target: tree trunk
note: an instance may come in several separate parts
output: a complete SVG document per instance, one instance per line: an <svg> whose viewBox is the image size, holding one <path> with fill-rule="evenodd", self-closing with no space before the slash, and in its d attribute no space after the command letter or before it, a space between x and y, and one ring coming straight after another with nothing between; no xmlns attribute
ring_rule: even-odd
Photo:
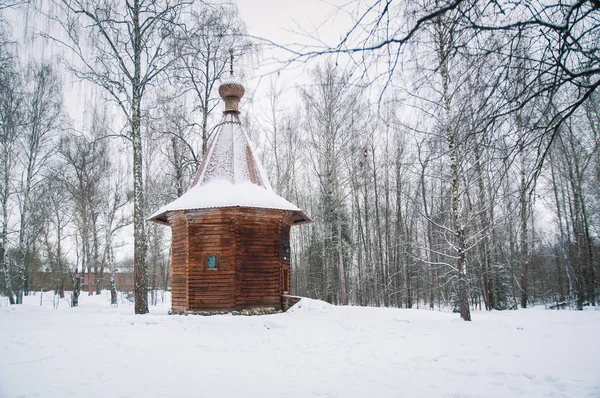
<svg viewBox="0 0 600 398"><path fill-rule="evenodd" d="M135 314L148 314L148 297L146 251L146 237L145 230L143 177L142 172L143 163L142 154L141 125L141 107L142 89L140 85L142 38L139 20L141 10L139 0L134 1L132 16L134 25L134 76L132 88L131 127L131 138L133 146L133 169L134 191L134 282Z"/></svg>
<svg viewBox="0 0 600 398"><path fill-rule="evenodd" d="M482 287L484 301L486 309L490 310L495 308L494 295L491 285L490 277L491 271L491 252L490 231L486 231L485 236L482 242L481 255L481 261ZM480 149L480 143L475 143L475 167L477 175L478 187L479 192L478 201L478 210L480 214L479 224L480 223L479 229L483 230L487 229L491 223L488 217L486 200L485 195L485 187Z"/></svg>
<svg viewBox="0 0 600 398"><path fill-rule="evenodd" d="M459 152L456 140L457 136L456 126L454 126L451 116L451 96L449 90L449 83L450 79L448 67L449 45L450 44L440 31L439 37L438 50L440 72L444 105L446 137L447 137L450 157L450 166L452 178L451 187L451 195L453 226L455 237L456 265L456 270L458 274L458 297L460 314L462 319L466 321L471 321L468 294L467 266L466 261L466 241L465 232L462 222L462 197L460 189L460 177Z"/></svg>
<svg viewBox="0 0 600 398"><path fill-rule="evenodd" d="M74 277L72 274L73 292L73 293L71 297L71 306L73 307L77 307L78 305L78 301L81 291L81 281L83 280L84 276L84 268L82 267L81 275L78 275L78 270L76 269L74 273Z"/></svg>
<svg viewBox="0 0 600 398"><path fill-rule="evenodd" d="M345 270L344 265L343 253L342 230L342 221L341 214L338 214L337 227L337 242L338 268L341 288L340 295L340 304L344 305L348 304L347 290Z"/></svg>
<svg viewBox="0 0 600 398"><path fill-rule="evenodd" d="M134 112L132 123L133 149L134 157L133 163L134 175L134 266L135 314L142 314L148 313L148 298L146 252L146 241L144 211L144 199L142 169L142 147L140 129L140 122L139 118L140 114L139 103L138 103Z"/></svg>
<svg viewBox="0 0 600 398"><path fill-rule="evenodd" d="M15 299L15 295L13 290L12 283L11 268L9 263L6 259L7 232L8 219L7 206L7 202L5 200L2 204L3 208L3 220L2 229L0 239L0 264L4 273L4 282L9 301L12 306L16 303Z"/></svg>
<svg viewBox="0 0 600 398"><path fill-rule="evenodd" d="M573 289L572 282L569 270L570 264L569 257L567 253L566 246L565 231L563 225L563 220L562 209L563 203L560 199L558 192L558 186L557 182L555 169L553 159L552 161L552 154L550 158L551 173L554 197L555 197L559 232L559 244L561 256L563 258L565 271L567 277L568 287L568 298L571 299L572 297L572 291ZM561 288L562 291L562 285Z"/></svg>
<svg viewBox="0 0 600 398"><path fill-rule="evenodd" d="M519 150L521 158L520 185L520 213L521 245L521 307L526 309L528 298L528 283L529 261L528 232L528 227L527 223L528 217L528 199L526 181L525 156L523 140L521 138L519 145Z"/></svg>
<svg viewBox="0 0 600 398"><path fill-rule="evenodd" d="M462 225L462 211L460 190L459 183L459 170L456 145L454 136L451 132L450 137L451 164L452 176L452 206L453 212L454 228L456 235L456 241L458 281L459 310L462 319L466 321L471 320L468 296L468 282L467 277L466 254L465 250L466 246L464 227Z"/></svg>
<svg viewBox="0 0 600 398"><path fill-rule="evenodd" d="M184 188L185 184L184 182L183 167L181 157L179 150L178 138L172 136L171 140L171 144L173 153L173 162L175 170L176 193L177 197L181 197L184 193Z"/></svg>
<svg viewBox="0 0 600 398"><path fill-rule="evenodd" d="M94 289L96 295L100 295L103 287L103 266L99 260L99 244L97 222L97 217L98 216L94 215L93 227L92 231L93 235L93 248L94 276L95 280Z"/></svg>
<svg viewBox="0 0 600 398"><path fill-rule="evenodd" d="M208 132L209 100L209 95L208 84L205 87L205 96L202 102L203 102L201 107L202 109L202 156L206 155L209 136Z"/></svg>

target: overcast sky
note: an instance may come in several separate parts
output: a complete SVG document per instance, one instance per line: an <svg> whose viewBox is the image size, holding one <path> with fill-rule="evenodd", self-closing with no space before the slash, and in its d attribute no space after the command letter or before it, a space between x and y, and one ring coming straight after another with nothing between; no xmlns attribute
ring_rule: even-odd
<svg viewBox="0 0 600 398"><path fill-rule="evenodd" d="M240 18L246 23L249 34L276 42L283 45L288 45L296 43L309 44L317 44L321 41L329 45L335 45L339 41L341 33L347 29L350 19L347 13L339 7L346 3L339 0L305 0L301 1L291 0L238 0L237 4L240 12Z"/></svg>
<svg viewBox="0 0 600 398"><path fill-rule="evenodd" d="M249 35L271 41L281 46L291 47L297 50L304 46L335 46L339 41L342 34L348 29L351 19L346 10L339 8L350 1L330 0L305 0L301 1L291 0L238 0L238 6L241 20L245 22ZM273 73L285 66L284 61L292 58L292 53L270 46L264 45L260 54L260 63L256 70L247 71L256 78L246 82L248 94L258 100L263 96L269 80ZM314 62L307 65L301 64L288 65L281 73L286 85L290 89L295 86L306 83L307 79L306 68L314 66Z"/></svg>

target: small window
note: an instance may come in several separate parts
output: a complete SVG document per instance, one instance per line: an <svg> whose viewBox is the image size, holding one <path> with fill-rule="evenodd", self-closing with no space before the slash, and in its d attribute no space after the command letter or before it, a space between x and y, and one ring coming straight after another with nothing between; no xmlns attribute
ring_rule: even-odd
<svg viewBox="0 0 600 398"><path fill-rule="evenodd" d="M207 269L217 269L218 261L217 262L218 257L215 255L208 255L207 258Z"/></svg>

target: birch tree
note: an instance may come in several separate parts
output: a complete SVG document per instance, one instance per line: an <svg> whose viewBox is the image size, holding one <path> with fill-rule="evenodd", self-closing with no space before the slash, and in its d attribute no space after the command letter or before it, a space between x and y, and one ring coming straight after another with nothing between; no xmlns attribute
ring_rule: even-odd
<svg viewBox="0 0 600 398"><path fill-rule="evenodd" d="M345 201L345 182L347 178L343 173L342 160L348 148L349 137L357 128L360 93L352 89L344 73L340 73L331 63L318 67L314 71L315 89L302 91L306 110L306 129L310 135L310 152L309 156L318 179L320 196L320 213L323 217L322 230L323 243L321 257L323 263L321 292L323 300L334 301L333 295L339 292L339 296L334 299L338 302L346 305L348 298L347 271L349 235L347 231L347 217Z"/></svg>
<svg viewBox="0 0 600 398"><path fill-rule="evenodd" d="M37 200L42 195L41 184L44 172L52 155L58 133L61 127L62 101L60 83L51 66L47 64L31 64L26 77L29 88L25 105L26 112L25 116L26 124L20 137L19 156L21 171L19 189L19 230L17 246L20 253L18 268L19 277L17 283L16 300L17 304L22 303L22 298L27 289L27 282L30 269L30 257L35 251L35 245L39 236L39 207L35 205Z"/></svg>
<svg viewBox="0 0 600 398"><path fill-rule="evenodd" d="M574 282L575 304L577 309L582 309L584 303L595 304L597 293L597 272L594 268L594 245L591 230L589 207L594 205L588 183L591 179L593 165L597 158L598 146L594 144L593 136L585 133L585 122L578 126L574 123L568 123L563 134L559 137L553 158L558 158L557 165L558 170L552 170L554 189L557 207L557 216L559 220L561 250L563 251L567 276L570 280L568 271L571 266L574 271Z"/></svg>
<svg viewBox="0 0 600 398"><path fill-rule="evenodd" d="M54 293L63 299L66 288L64 282L67 277L78 278L77 271L73 272L69 266L68 258L69 246L68 238L70 234L69 227L72 221L73 215L70 209L72 202L62 180L59 176L58 168L48 175L45 182L47 185L46 193L43 198L43 205L45 209L45 215L42 227L42 244L48 264L54 280ZM62 166L61 162L58 167Z"/></svg>
<svg viewBox="0 0 600 398"><path fill-rule="evenodd" d="M148 313L146 247L146 224L144 211L143 166L141 123L142 102L153 81L171 65L174 59L173 47L169 43L177 26L182 9L192 2L183 0L171 0L164 2L152 0L135 0L123 3L115 0L55 0L56 12L49 15L64 31L66 39L53 38L63 43L79 62L70 64L70 68L79 78L90 82L102 88L108 99L114 102L124 115L128 129L126 136L130 142L132 149L133 181L133 199L135 298L135 314Z"/></svg>
<svg viewBox="0 0 600 398"><path fill-rule="evenodd" d="M81 273L87 272L89 284L88 295L92 294L94 289L98 295L103 284L104 272L107 256L107 248L102 243L103 223L112 223L113 214L109 213L108 217L109 221L105 221L101 218L108 208L114 208L112 196L117 196L117 201L121 202L118 192L111 193L107 192L112 188L108 182L111 170L108 154L109 149L98 113L94 112L92 119L91 133L89 137L83 134L66 136L62 138L59 148L59 153L62 159L63 167L59 176L71 199L73 218L78 238L77 242L78 262L81 266ZM93 271L96 286L91 285ZM79 281L74 277L74 283ZM110 234L104 238L111 238Z"/></svg>
<svg viewBox="0 0 600 398"><path fill-rule="evenodd" d="M0 229L0 266L4 275L4 287L11 304L15 304L15 286L13 282L13 268L11 262L7 261L6 254L9 247L10 237L12 230L11 225L11 198L17 189L16 182L17 140L24 123L23 119L24 95L22 91L22 83L20 75L16 67L16 60L3 42L0 48L0 159L1 163L0 172L0 202L2 214Z"/></svg>

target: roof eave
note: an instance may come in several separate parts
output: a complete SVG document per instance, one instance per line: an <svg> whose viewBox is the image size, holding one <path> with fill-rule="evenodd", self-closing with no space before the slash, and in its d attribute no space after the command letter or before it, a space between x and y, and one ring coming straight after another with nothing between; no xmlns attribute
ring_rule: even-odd
<svg viewBox="0 0 600 398"><path fill-rule="evenodd" d="M152 216L146 220L148 221L167 226L171 226L168 222L168 212L164 212L157 215Z"/></svg>
<svg viewBox="0 0 600 398"><path fill-rule="evenodd" d="M296 216L293 221L292 224L293 226L300 225L308 224L313 222L313 220L309 217L302 211L301 210L295 212Z"/></svg>
<svg viewBox="0 0 600 398"><path fill-rule="evenodd" d="M146 220L152 222L162 225L169 226L168 217L169 212L177 210L168 210L161 213L154 215ZM309 217L301 210L293 211L295 215L292 225L301 225L308 224L314 221ZM188 210L189 211L207 209L205 208L195 208L191 209L178 209L184 211ZM228 207L240 207L244 208L247 206L225 206ZM282 210L284 209L277 209L273 208L273 210ZM213 207L216 208L222 208L220 207ZM246 207L249 208L255 208L253 207ZM291 210L283 210L285 211L289 211ZM256 207L257 209L260 207Z"/></svg>

